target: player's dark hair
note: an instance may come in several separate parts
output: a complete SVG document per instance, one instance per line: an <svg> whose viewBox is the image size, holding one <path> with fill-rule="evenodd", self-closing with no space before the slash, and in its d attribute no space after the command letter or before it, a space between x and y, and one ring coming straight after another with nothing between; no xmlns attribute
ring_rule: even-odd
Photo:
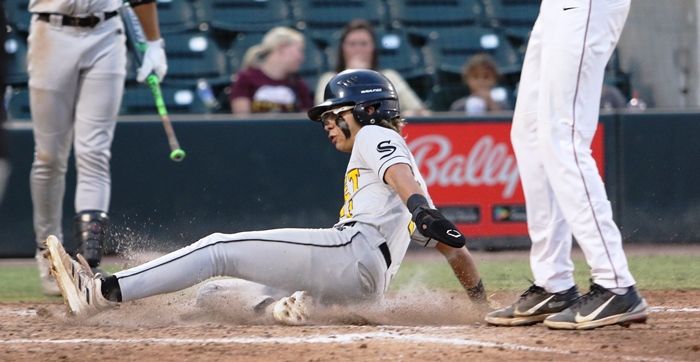
<svg viewBox="0 0 700 362"><path fill-rule="evenodd" d="M347 24L342 30L338 45L338 51L336 68L336 72L339 73L348 68L343 55L343 45L349 33L362 30L366 31L370 34L372 43L374 50L372 55L371 68L373 70L378 70L378 51L376 37L373 26L369 22L360 19L354 20Z"/></svg>

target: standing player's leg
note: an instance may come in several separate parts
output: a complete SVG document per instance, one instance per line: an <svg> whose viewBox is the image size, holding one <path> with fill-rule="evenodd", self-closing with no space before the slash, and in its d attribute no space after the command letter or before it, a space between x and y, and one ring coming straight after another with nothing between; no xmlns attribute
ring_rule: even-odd
<svg viewBox="0 0 700 362"><path fill-rule="evenodd" d="M555 196L574 235L590 263L596 281L606 288L629 287L635 283L627 268L626 259L621 247L621 235L612 218L612 209L606 193L604 184L590 150L591 143L598 125L599 107L605 66L617 42L626 18L629 7L629 1L592 0L592 7L584 6L563 12L560 6L552 6L559 13L552 17L553 28L548 34L550 44L543 55L544 66L550 71L549 92L546 100L548 113L543 115L539 138L545 169ZM608 3L618 3L614 7Z"/></svg>
<svg viewBox="0 0 700 362"><path fill-rule="evenodd" d="M573 264L569 257L571 245L571 236L558 204L553 196L551 186L545 174L543 160L538 139L538 133L541 126L542 103L544 83L548 81L547 69L543 67L543 50L545 46L545 34L548 30L548 12L543 1L541 12L531 32L525 57L511 131L511 139L517 162L526 203L528 229L532 244L530 252L530 263L535 280L533 285L511 306L489 313L484 319L491 324L512 326L534 324L542 321L548 316L561 311L570 306L579 294L573 280ZM553 303L542 303L548 301Z"/></svg>
<svg viewBox="0 0 700 362"><path fill-rule="evenodd" d="M101 25L84 38L88 51L84 54L95 54L94 59L83 59L84 66L75 111L76 112L74 150L76 163L77 179L75 202L74 233L77 243L77 250L87 261L91 268L96 268L100 264L108 234L109 219L108 214L111 192L111 177L110 168L111 146L122 96L126 71L126 51L123 35L115 36L121 25L117 18L113 18Z"/></svg>
<svg viewBox="0 0 700 362"><path fill-rule="evenodd" d="M548 126L543 128L541 142L549 157L545 158L545 169L551 181L553 190L576 239L582 249L591 268L594 282L589 292L564 311L547 318L544 322L549 328L564 329L589 329L614 324L626 324L646 321L648 315L647 304L634 287L635 282L628 268L622 245L620 232L612 217L612 211L601 176L591 155L590 146L598 124L599 107L605 66L619 38L629 10L630 1L597 0L563 13L556 19L548 68L563 82L552 82L550 100L551 105Z"/></svg>
<svg viewBox="0 0 700 362"><path fill-rule="evenodd" d="M28 41L28 64L30 99L34 142L34 158L30 175L30 188L33 207L33 220L37 246L37 260L43 289L46 294L59 294L53 279L48 273L48 266L42 256L43 243L49 235L55 235L62 243L63 237L61 223L62 219L63 199L65 191L65 175L73 137L73 113L77 91L78 77L76 66L80 59L81 42L74 37L70 28L55 28L43 21L32 21ZM70 52L58 51L70 48Z"/></svg>

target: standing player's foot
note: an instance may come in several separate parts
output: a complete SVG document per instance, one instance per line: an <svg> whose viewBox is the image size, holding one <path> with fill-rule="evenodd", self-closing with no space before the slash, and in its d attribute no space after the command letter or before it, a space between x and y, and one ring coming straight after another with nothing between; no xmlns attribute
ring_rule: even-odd
<svg viewBox="0 0 700 362"><path fill-rule="evenodd" d="M492 312L486 315L485 320L490 324L504 326L517 326L530 325L541 322L551 315L562 311L574 304L574 303L580 295L578 289L575 285L566 291L559 293L549 293L545 290L537 285L533 284L529 289L525 291L517 301L509 307Z"/></svg>
<svg viewBox="0 0 700 362"><path fill-rule="evenodd" d="M312 298L306 291L298 291L291 295L293 296L283 298L276 302L272 306L272 314L274 318L278 323L286 325L306 325L312 306Z"/></svg>
<svg viewBox="0 0 700 362"><path fill-rule="evenodd" d="M39 273L42 290L45 295L54 296L61 296L60 290L54 278L50 273L50 265L48 261L44 256L45 250L36 249L35 258Z"/></svg>
<svg viewBox="0 0 700 362"><path fill-rule="evenodd" d="M55 277L57 284L69 311L76 316L84 316L93 314L100 310L116 307L116 302L107 301L102 295L101 290L101 285L102 281L99 274L93 277L92 271L71 258L65 251L58 239L54 236L49 236L45 242L47 249L45 256L49 262L51 274Z"/></svg>
<svg viewBox="0 0 700 362"><path fill-rule="evenodd" d="M605 326L618 324L627 327L633 323L645 323L649 314L646 301L632 285L625 295L619 295L593 282L589 292L580 298L569 308L545 319L544 324L551 329L592 329Z"/></svg>

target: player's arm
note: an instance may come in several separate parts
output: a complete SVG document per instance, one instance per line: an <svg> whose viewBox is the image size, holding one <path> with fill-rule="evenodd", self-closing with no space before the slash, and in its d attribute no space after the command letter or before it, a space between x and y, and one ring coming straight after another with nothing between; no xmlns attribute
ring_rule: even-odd
<svg viewBox="0 0 700 362"><path fill-rule="evenodd" d="M167 62L164 49L165 45L160 33L158 18L157 8L155 0L128 0L138 18L146 38L146 48L142 66L138 69L137 81L141 82L145 82L146 77L153 71L161 82L167 71Z"/></svg>
<svg viewBox="0 0 700 362"><path fill-rule="evenodd" d="M437 243L435 247L447 260L459 282L465 290L472 301L479 302L486 302L487 297L476 263L466 247L457 248L453 248L441 243Z"/></svg>
<svg viewBox="0 0 700 362"><path fill-rule="evenodd" d="M466 242L465 238L453 223L445 218L438 210L431 208L420 186L415 180L409 164L399 163L391 166L386 171L384 176L385 182L394 188L408 208L412 215L412 219L421 234L427 237L433 238L453 248L459 248L464 246Z"/></svg>

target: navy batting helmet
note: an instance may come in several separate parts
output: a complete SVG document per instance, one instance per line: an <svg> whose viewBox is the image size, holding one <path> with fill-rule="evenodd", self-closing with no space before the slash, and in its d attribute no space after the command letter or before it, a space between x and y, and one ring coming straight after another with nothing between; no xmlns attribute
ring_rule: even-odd
<svg viewBox="0 0 700 362"><path fill-rule="evenodd" d="M343 106L354 105L353 114L355 118L361 126L370 125L377 125L383 120L390 120L399 116L400 110L398 96L392 83L382 74L373 70L359 69L349 69L338 74L329 81L325 88L324 101L309 110L308 115L311 120L321 121L321 115L326 111ZM375 112L368 114L365 110L369 106L374 107Z"/></svg>

